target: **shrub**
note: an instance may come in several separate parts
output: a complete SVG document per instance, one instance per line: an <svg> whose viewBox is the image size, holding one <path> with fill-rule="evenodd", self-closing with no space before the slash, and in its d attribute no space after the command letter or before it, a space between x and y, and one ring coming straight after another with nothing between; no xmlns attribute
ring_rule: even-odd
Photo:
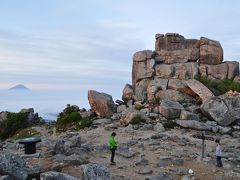
<svg viewBox="0 0 240 180"><path fill-rule="evenodd" d="M57 130L63 129L63 130L69 125L75 125L82 119L81 115L77 112L72 112L68 114L63 114L62 116L57 119L56 126Z"/></svg>
<svg viewBox="0 0 240 180"><path fill-rule="evenodd" d="M219 94L223 94L230 90L236 91L240 92L240 83L238 83L228 79L218 80L211 80L207 78L202 76L198 76L196 79L202 83L210 89L215 89L221 93Z"/></svg>
<svg viewBox="0 0 240 180"><path fill-rule="evenodd" d="M89 117L84 117L84 119L83 117L77 125L77 129L83 129L87 127L90 127L92 124L92 122Z"/></svg>
<svg viewBox="0 0 240 180"><path fill-rule="evenodd" d="M170 129L174 129L175 127L180 126L174 121L168 121L163 124L164 128Z"/></svg>
<svg viewBox="0 0 240 180"><path fill-rule="evenodd" d="M1 122L0 123L0 139L3 140L7 139L8 138L13 136L18 130L23 129L29 126L29 124L27 120L28 114L26 113L16 113L8 112L7 117L7 119Z"/></svg>
<svg viewBox="0 0 240 180"><path fill-rule="evenodd" d="M134 125L139 124L144 121L144 120L141 115L142 114L134 114L132 120L131 119L130 124Z"/></svg>

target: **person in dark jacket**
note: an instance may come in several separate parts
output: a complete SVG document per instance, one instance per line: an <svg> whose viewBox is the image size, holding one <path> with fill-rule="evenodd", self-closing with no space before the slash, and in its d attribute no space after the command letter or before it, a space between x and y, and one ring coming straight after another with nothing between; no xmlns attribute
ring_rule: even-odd
<svg viewBox="0 0 240 180"><path fill-rule="evenodd" d="M116 163L114 162L115 152L116 148L117 150L117 144L115 140L116 133L114 132L109 136L108 143L108 148L110 149L111 153L111 160L110 158L111 165L115 165Z"/></svg>
<svg viewBox="0 0 240 180"><path fill-rule="evenodd" d="M217 139L215 141L217 145L216 147L216 151L215 155L216 153L217 166L219 167L223 167L222 160L221 161L222 153L222 149L223 149L221 145L220 146L220 141L221 140Z"/></svg>

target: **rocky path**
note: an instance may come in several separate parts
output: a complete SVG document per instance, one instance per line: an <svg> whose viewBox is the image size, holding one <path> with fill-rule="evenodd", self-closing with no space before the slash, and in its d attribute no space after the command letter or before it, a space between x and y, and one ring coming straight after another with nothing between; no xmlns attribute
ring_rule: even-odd
<svg viewBox="0 0 240 180"><path fill-rule="evenodd" d="M215 158L214 153L215 147L215 143L211 141L206 141L206 157L201 160L201 140L192 138L193 134L200 133L198 131L182 129L162 130L154 130L147 127L134 130L130 124L128 127L120 127L113 129L114 125L110 124L93 129L83 130L75 132L67 132L60 134L53 134L52 128L36 127L35 129L42 132L42 142L38 147L38 152L36 155L27 157L23 154L23 149L9 142L7 146L12 148L10 150L6 147L3 153L11 153L18 154L24 158L29 166L39 165L45 171L56 171L68 174L78 179L82 179L84 172L83 165L90 162L100 164L108 168L111 175L111 179L116 180L126 180L157 179L197 179L207 179L212 180L219 179L235 179L239 178L239 165L238 161L234 161L234 154L239 153L240 141L227 135L221 136L223 147L227 150L226 154L227 158L223 158L224 168L219 168L215 167ZM108 136L113 131L117 133L116 139L118 143L118 148L115 159L117 164L114 166L109 164L110 153L106 145ZM65 144L58 143L64 141ZM208 134L214 136L217 134Z"/></svg>

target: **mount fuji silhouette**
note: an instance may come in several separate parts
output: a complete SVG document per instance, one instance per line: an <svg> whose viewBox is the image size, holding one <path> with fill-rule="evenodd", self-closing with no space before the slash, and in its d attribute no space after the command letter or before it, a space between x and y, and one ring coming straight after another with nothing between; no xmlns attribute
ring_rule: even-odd
<svg viewBox="0 0 240 180"><path fill-rule="evenodd" d="M14 86L8 90L12 90L11 91L13 90L22 91L29 91L30 89L25 86L21 84L17 84L19 85Z"/></svg>

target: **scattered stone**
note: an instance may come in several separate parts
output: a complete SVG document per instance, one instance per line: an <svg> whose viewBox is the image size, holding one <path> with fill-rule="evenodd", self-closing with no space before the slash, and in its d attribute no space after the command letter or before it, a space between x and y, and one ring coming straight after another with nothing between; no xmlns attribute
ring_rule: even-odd
<svg viewBox="0 0 240 180"><path fill-rule="evenodd" d="M173 165L182 166L184 165L184 159L181 159L180 158L172 160Z"/></svg>
<svg viewBox="0 0 240 180"><path fill-rule="evenodd" d="M63 173L56 172L50 171L51 172L46 172L41 174L40 176L41 180L51 180L55 179L60 180L76 180L78 179L74 177Z"/></svg>
<svg viewBox="0 0 240 180"><path fill-rule="evenodd" d="M208 131L212 130L212 128L208 126L204 123L194 120L177 120L176 123L182 127L187 128L201 130L210 130Z"/></svg>
<svg viewBox="0 0 240 180"><path fill-rule="evenodd" d="M117 107L117 113L121 113L127 109L126 105L121 105Z"/></svg>
<svg viewBox="0 0 240 180"><path fill-rule="evenodd" d="M197 120L198 122L199 118L198 115L194 113L189 112L184 110L182 110L180 115L180 119L185 120Z"/></svg>
<svg viewBox="0 0 240 180"><path fill-rule="evenodd" d="M159 162L158 162L156 166L159 167L164 167L168 166L172 164L172 159L169 157L165 157L167 158L161 158Z"/></svg>
<svg viewBox="0 0 240 180"><path fill-rule="evenodd" d="M23 158L22 159L19 155L11 154L2 154L4 155L0 155L0 172L4 174L8 175L12 178L14 179L18 179L23 180L27 178L28 174L28 167L26 163Z"/></svg>
<svg viewBox="0 0 240 180"><path fill-rule="evenodd" d="M72 166L76 166L86 164L90 162L86 160L82 157L82 156L74 154L71 155L66 157L65 157L63 161L65 161L63 162L67 164L65 165Z"/></svg>
<svg viewBox="0 0 240 180"><path fill-rule="evenodd" d="M232 129L231 127L225 127L217 126L219 131L219 133L224 134L231 134L233 130Z"/></svg>
<svg viewBox="0 0 240 180"><path fill-rule="evenodd" d="M93 121L93 124L96 125L101 125L110 124L111 123L111 119L105 119L107 118L103 119L97 119Z"/></svg>
<svg viewBox="0 0 240 180"><path fill-rule="evenodd" d="M139 111L137 110L129 109L131 110L129 110L123 115L121 120L120 121L121 124L125 126L126 126L131 123L136 124L141 122L146 121L147 118L146 115L145 115ZM134 121L136 122L133 122Z"/></svg>
<svg viewBox="0 0 240 180"><path fill-rule="evenodd" d="M139 152L133 151L132 152L131 148L121 146L117 148L116 153L117 154L123 157L127 158L131 158L137 155L138 153L139 155Z"/></svg>
<svg viewBox="0 0 240 180"><path fill-rule="evenodd" d="M167 172L163 172L158 175L155 175L147 177L145 180L172 180L173 179L171 175Z"/></svg>
<svg viewBox="0 0 240 180"><path fill-rule="evenodd" d="M145 175L152 174L152 172L153 172L150 168L146 167L143 169L138 171L138 174Z"/></svg>
<svg viewBox="0 0 240 180"><path fill-rule="evenodd" d="M82 165L82 166L84 170L84 179L87 180L110 180L110 173L109 169L105 166L100 164L94 164L90 163L86 165Z"/></svg>
<svg viewBox="0 0 240 180"><path fill-rule="evenodd" d="M164 126L160 123L158 123L154 126L154 130L158 132L159 133L166 131L165 130Z"/></svg>
<svg viewBox="0 0 240 180"><path fill-rule="evenodd" d="M135 164L137 166L142 165L140 166L145 166L149 164L148 160L143 158L142 156L141 158L136 161Z"/></svg>

